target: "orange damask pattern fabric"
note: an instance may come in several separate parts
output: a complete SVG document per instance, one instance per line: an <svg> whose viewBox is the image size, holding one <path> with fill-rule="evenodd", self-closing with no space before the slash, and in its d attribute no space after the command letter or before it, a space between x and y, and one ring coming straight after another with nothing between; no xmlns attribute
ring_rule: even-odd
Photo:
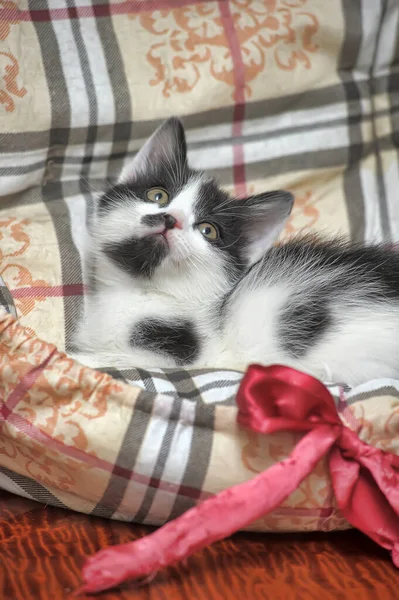
<svg viewBox="0 0 399 600"><path fill-rule="evenodd" d="M227 12L232 20L242 56L245 84L244 89L247 99L252 97L251 82L262 75L266 67L272 66L283 70L294 71L299 63L310 70L312 54L320 49L313 39L320 28L319 20L309 3L302 0L298 2L253 2L246 0L234 0L223 4L215 2L194 4L185 10L178 8L161 12L150 12L138 15L130 15L131 19L139 21L141 26L150 34L153 40L145 56L154 74L148 82L151 86L159 87L166 98L176 93L187 93L194 89L202 76L209 76L230 86L233 96L236 80L235 65L230 52L230 41L222 20ZM172 62L173 70L166 69L168 60Z"/></svg>
<svg viewBox="0 0 399 600"><path fill-rule="evenodd" d="M15 111L15 99L24 97L27 93L26 87L17 85L20 72L20 65L18 60L14 54L10 52L3 51L0 43L0 72L2 75L2 79L0 87L0 103L8 113ZM5 41L11 32L11 28L15 25L19 25L20 21L17 16L17 4L8 0L0 0L0 42ZM14 17L3 20L1 14L10 11L16 15Z"/></svg>

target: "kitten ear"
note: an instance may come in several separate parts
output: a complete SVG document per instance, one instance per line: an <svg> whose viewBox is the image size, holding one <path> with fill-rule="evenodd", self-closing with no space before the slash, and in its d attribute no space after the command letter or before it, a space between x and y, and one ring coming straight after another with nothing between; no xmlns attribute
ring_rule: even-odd
<svg viewBox="0 0 399 600"><path fill-rule="evenodd" d="M247 210L245 214L246 228L246 235L249 241L246 248L246 256L250 266L258 261L273 244L281 233L291 213L294 201L293 195L287 191L274 191L250 197L243 201Z"/></svg>
<svg viewBox="0 0 399 600"><path fill-rule="evenodd" d="M119 179L119 183L126 183L134 180L138 174L150 171L159 165L163 165L172 171L177 174L182 173L187 164L187 154L185 134L183 126L179 119L172 117L165 121L154 133L135 156L132 162L123 169Z"/></svg>

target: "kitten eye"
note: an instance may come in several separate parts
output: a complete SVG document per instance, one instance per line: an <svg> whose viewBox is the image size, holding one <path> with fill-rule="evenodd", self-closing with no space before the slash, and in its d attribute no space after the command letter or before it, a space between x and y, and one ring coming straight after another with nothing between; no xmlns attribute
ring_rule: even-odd
<svg viewBox="0 0 399 600"><path fill-rule="evenodd" d="M201 234L206 238L210 240L217 240L219 237L219 232L216 226L211 223L205 222L204 223L200 223L197 227Z"/></svg>
<svg viewBox="0 0 399 600"><path fill-rule="evenodd" d="M161 188L152 188L146 191L146 197L148 201L156 203L161 207L163 207L167 205L169 200L169 196L165 189Z"/></svg>

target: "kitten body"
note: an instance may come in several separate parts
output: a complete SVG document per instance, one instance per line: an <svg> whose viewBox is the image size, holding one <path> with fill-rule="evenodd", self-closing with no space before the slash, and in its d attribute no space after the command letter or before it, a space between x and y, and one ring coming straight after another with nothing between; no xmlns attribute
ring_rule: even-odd
<svg viewBox="0 0 399 600"><path fill-rule="evenodd" d="M323 242L307 239L295 239L283 245L273 245L291 212L293 200L291 194L281 191L267 193L241 200L232 199L203 173L192 170L187 164L184 131L179 121L171 118L156 132L121 175L120 182L99 200L90 234L89 253L95 268L95 286L86 299L85 314L78 333L79 359L90 366L126 368L134 366L146 368L183 366L217 368L244 368L251 363L281 363L304 370L324 380L348 382L352 385L378 377L399 376L399 254L380 247L360 247L339 241Z"/></svg>

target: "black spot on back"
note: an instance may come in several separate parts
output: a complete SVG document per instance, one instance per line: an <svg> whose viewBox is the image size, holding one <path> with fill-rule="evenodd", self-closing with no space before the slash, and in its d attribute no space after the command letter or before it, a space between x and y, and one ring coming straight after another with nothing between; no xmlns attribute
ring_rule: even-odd
<svg viewBox="0 0 399 600"><path fill-rule="evenodd" d="M187 365L193 362L197 357L200 351L200 340L192 323L187 320L168 322L153 318L149 318L134 326L130 339L130 344L134 347L141 348L153 352L167 355L175 360L178 365Z"/></svg>
<svg viewBox="0 0 399 600"><path fill-rule="evenodd" d="M362 298L376 299L399 298L399 250L381 245L362 245L340 240L327 241L313 240L308 238L302 239L298 238L291 241L286 244L272 248L265 258L265 266L271 262L278 268L288 261L296 270L302 264L307 264L311 269L309 273L309 284L312 284L312 271L317 273L324 272L326 278L323 287L325 294L332 295L347 290L354 285L358 288Z"/></svg>
<svg viewBox="0 0 399 600"><path fill-rule="evenodd" d="M282 349L294 358L299 358L305 354L322 336L324 332L330 328L332 322L328 306L327 301L319 301L315 298L310 297L306 303L298 304L288 304L283 310L279 318L279 337Z"/></svg>

